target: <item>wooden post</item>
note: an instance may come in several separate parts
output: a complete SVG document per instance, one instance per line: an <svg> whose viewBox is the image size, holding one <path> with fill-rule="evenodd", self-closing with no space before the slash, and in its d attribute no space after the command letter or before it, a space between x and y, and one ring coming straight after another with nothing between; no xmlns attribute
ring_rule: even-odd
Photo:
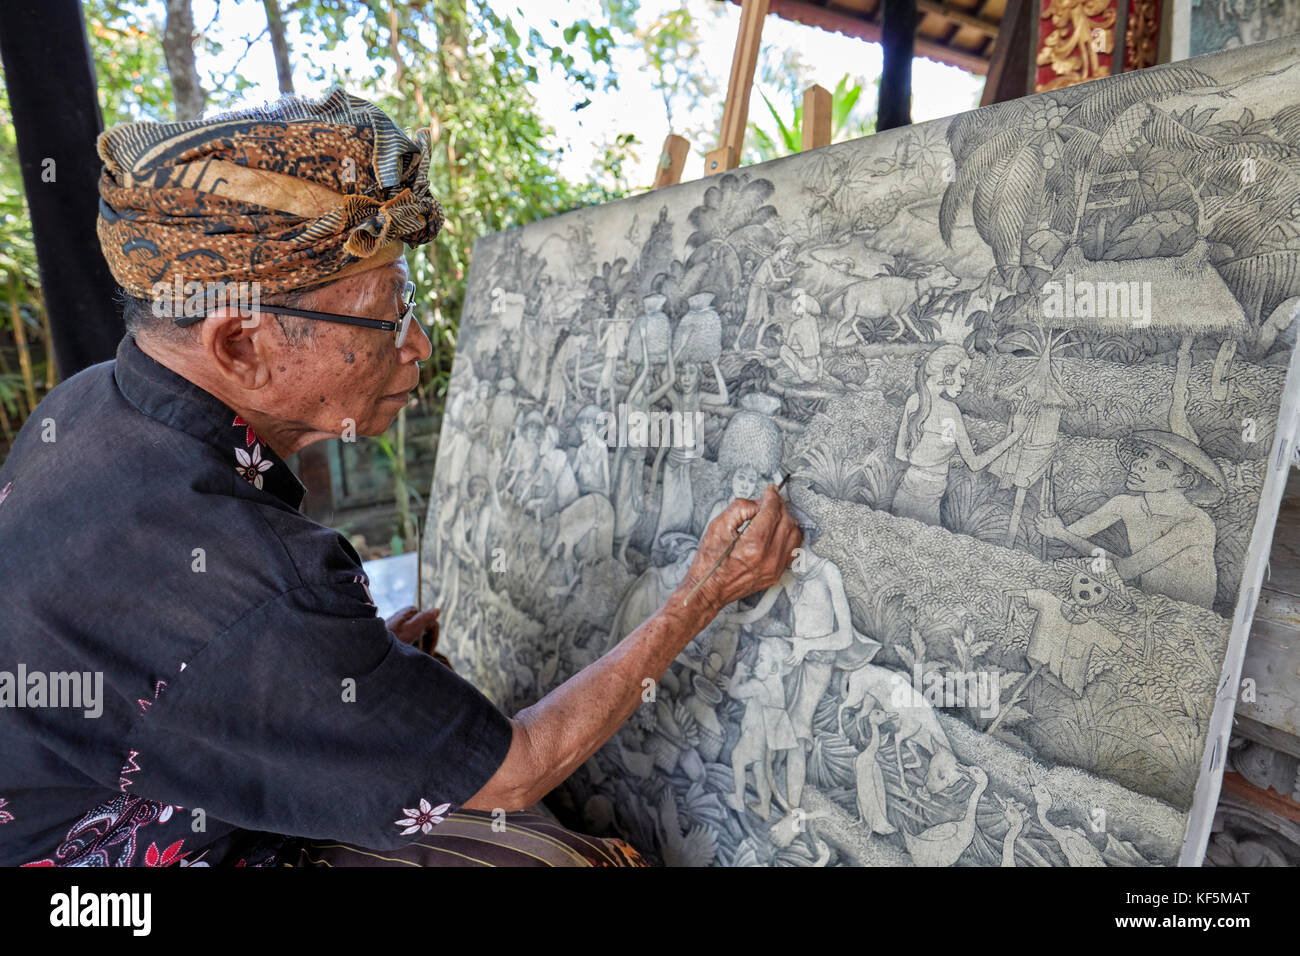
<svg viewBox="0 0 1300 956"><path fill-rule="evenodd" d="M705 176L711 175L735 168L738 164L735 151L731 146L721 146L705 154Z"/></svg>
<svg viewBox="0 0 1300 956"><path fill-rule="evenodd" d="M117 285L102 254L95 231L99 202L97 190L102 165L94 143L103 126L96 91L95 71L87 43L81 5L73 0L12 0L0 5L0 47L22 178L37 255L44 305L54 337L52 359L63 379L89 366L113 358L123 333L121 314L113 298Z"/></svg>
<svg viewBox="0 0 1300 956"><path fill-rule="evenodd" d="M1031 91L1029 77L1037 33L1038 4L1029 0L1008 0L1002 19L1001 28L993 44L990 66L979 105L984 106L1024 96Z"/></svg>
<svg viewBox="0 0 1300 956"><path fill-rule="evenodd" d="M739 27L723 114L719 148L706 155L705 175L735 168L738 163L742 150L750 97L760 45L763 21L769 12L771 0L743 0Z"/></svg>
<svg viewBox="0 0 1300 956"><path fill-rule="evenodd" d="M829 145L832 137L832 97L831 92L819 85L813 85L804 92L802 111L802 150L805 151Z"/></svg>
<svg viewBox="0 0 1300 956"><path fill-rule="evenodd" d="M916 0L882 0L883 6L882 44L883 64L879 93L876 129L880 131L910 125L911 77L917 15Z"/></svg>
<svg viewBox="0 0 1300 956"><path fill-rule="evenodd" d="M678 135L670 133L665 140L659 161L655 178L652 188L658 188L679 183L689 151L689 141Z"/></svg>

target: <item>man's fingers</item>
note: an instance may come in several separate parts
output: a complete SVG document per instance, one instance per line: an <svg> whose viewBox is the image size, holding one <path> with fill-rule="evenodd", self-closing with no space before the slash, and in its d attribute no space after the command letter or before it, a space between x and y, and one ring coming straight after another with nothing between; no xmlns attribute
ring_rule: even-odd
<svg viewBox="0 0 1300 956"><path fill-rule="evenodd" d="M784 501L776 490L776 486L770 484L766 488L761 505L752 521L746 537L758 542L765 548L769 547L783 517L787 515Z"/></svg>
<svg viewBox="0 0 1300 956"><path fill-rule="evenodd" d="M718 520L731 536L736 534L742 524L753 519L760 509L760 504L749 499L737 498L718 516Z"/></svg>
<svg viewBox="0 0 1300 956"><path fill-rule="evenodd" d="M408 621L411 617L417 613L415 607L409 605L400 609L387 618L385 623L392 629L402 625Z"/></svg>

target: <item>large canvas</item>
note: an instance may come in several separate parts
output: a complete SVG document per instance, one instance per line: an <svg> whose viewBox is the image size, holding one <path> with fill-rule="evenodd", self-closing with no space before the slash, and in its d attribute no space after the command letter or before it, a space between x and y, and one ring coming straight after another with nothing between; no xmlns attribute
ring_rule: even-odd
<svg viewBox="0 0 1300 956"><path fill-rule="evenodd" d="M776 588L731 607L687 648L623 730L555 795L574 827L623 835L649 856L674 865L1163 865L1201 861L1222 771L1243 652L1296 424L1295 307L1300 290L1300 65L1295 42L1277 42L1060 90L727 173L483 238L475 249L426 528L425 604L442 606L442 646L458 669L509 712L533 702L633 631L682 581L703 528L728 502L792 472L786 491L805 528L805 550Z"/></svg>
<svg viewBox="0 0 1300 956"><path fill-rule="evenodd" d="M1190 5L1187 50L1176 55L1197 56L1300 33L1300 0L1183 0Z"/></svg>

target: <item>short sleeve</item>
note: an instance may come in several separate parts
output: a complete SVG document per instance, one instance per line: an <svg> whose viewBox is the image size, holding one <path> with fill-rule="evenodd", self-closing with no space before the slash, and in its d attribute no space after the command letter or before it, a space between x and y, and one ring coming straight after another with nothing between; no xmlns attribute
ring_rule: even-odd
<svg viewBox="0 0 1300 956"><path fill-rule="evenodd" d="M396 639L370 607L346 589L314 584L292 589L256 608L187 663L139 721L132 743L130 793L191 809L243 828L300 837L337 840L377 849L394 849L432 830L444 815L475 795L503 763L512 739L512 724L492 703L451 669Z"/></svg>

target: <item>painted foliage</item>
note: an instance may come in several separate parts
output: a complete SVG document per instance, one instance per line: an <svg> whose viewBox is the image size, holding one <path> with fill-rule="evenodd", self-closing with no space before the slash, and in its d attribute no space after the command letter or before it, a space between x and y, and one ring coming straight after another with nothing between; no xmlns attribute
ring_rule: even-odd
<svg viewBox="0 0 1300 956"><path fill-rule="evenodd" d="M1287 388L1300 272L1300 67L1291 45L1277 43L1078 86L815 151L483 238L476 247L426 534L426 598L442 606L443 647L460 671L509 711L533 702L637 628L682 580L704 527L728 502L793 472L787 491L805 531L805 552L775 588L731 607L693 641L625 727L556 796L578 827L623 835L650 858L677 865L1161 865L1203 852L1213 801L1245 629L1237 606L1258 578L1280 487L1273 461L1294 427L1294 382Z"/></svg>

